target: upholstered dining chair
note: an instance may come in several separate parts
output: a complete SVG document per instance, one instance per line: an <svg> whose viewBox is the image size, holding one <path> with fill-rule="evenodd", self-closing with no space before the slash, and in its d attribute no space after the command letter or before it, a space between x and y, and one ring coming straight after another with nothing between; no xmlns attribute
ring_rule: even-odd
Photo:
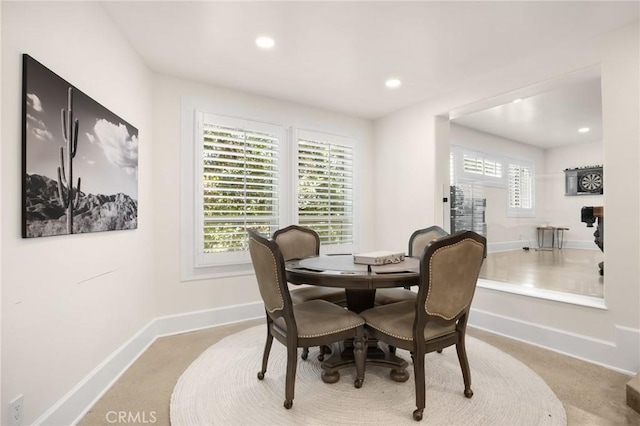
<svg viewBox="0 0 640 426"><path fill-rule="evenodd" d="M312 300L293 305L286 280L284 259L277 243L264 237L256 230L249 230L249 249L258 284L259 290L265 306L267 329L267 335L261 369L258 373L258 379L263 380L266 372L269 355L274 337L287 348L286 381L284 407L288 409L293 405L297 359L297 348L326 345L352 338L354 339L354 357L356 368L356 379L354 384L357 389L363 385L366 350L364 346L364 321L359 315L324 300Z"/></svg>
<svg viewBox="0 0 640 426"><path fill-rule="evenodd" d="M309 228L296 225L291 225L284 228L277 230L273 234L272 239L278 244L285 261L304 258L319 255L320 247L320 239L318 234L313 230ZM346 306L346 294L344 289L316 286L310 286L290 290L291 298L294 304L305 302L311 300L325 300L329 302L338 304L341 306ZM328 353L329 349L324 347L320 347L319 360L323 362L325 353ZM305 360L308 358L308 347L304 347L301 357Z"/></svg>
<svg viewBox="0 0 640 426"><path fill-rule="evenodd" d="M420 285L416 300L375 307L364 311L360 315L366 320L368 337L376 338L390 345L411 351L413 359L416 401L417 408L413 413L414 420L421 421L425 406L425 369L424 364L425 354L455 345L462 372L464 387L464 395L468 398L472 398L471 379L465 344L466 327L471 303L474 295L478 277L485 253L486 239L472 231L464 231L436 240L426 247L420 262Z"/></svg>
<svg viewBox="0 0 640 426"><path fill-rule="evenodd" d="M320 239L318 234L312 229L296 225L291 225L274 232L272 238L278 245L285 260L300 259L313 256L318 256L320 249ZM299 303L310 300L320 299L339 304L346 305L346 297L344 289L315 286L310 286L291 290L291 295L293 303Z"/></svg>
<svg viewBox="0 0 640 426"><path fill-rule="evenodd" d="M426 246L433 241L448 234L445 230L438 226L429 227L417 230L410 236L408 247L408 256L420 256L423 252ZM413 301L416 297L416 292L410 291L410 287L401 288L377 289L375 299L375 305L385 305L405 301Z"/></svg>

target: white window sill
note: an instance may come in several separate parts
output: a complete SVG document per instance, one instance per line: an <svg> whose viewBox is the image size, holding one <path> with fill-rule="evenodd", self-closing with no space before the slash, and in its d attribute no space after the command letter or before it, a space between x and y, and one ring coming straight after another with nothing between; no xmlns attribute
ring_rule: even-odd
<svg viewBox="0 0 640 426"><path fill-rule="evenodd" d="M226 265L224 266L196 268L186 268L182 271L181 278L181 282L215 279L238 276L254 275L252 264L240 264L238 265Z"/></svg>

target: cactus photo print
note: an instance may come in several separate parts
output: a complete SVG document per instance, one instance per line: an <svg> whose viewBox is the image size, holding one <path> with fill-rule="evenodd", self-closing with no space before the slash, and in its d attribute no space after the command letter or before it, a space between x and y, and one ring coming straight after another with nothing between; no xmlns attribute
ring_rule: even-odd
<svg viewBox="0 0 640 426"><path fill-rule="evenodd" d="M23 164L23 199L22 234L25 238L106 231L137 229L138 169L138 130L54 73L26 53L23 57L23 107L22 124Z"/></svg>

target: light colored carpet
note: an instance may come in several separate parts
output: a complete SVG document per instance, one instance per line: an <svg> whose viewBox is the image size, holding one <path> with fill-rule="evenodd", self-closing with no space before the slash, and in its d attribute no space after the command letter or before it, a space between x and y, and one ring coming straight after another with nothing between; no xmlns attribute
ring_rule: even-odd
<svg viewBox="0 0 640 426"><path fill-rule="evenodd" d="M298 360L295 398L292 410L283 409L286 354L283 345L274 341L264 381L259 381L256 376L260 368L266 330L264 326L250 328L225 338L209 348L183 373L174 389L170 405L171 425L176 426L210 425L363 424L418 424L412 420L415 401L413 376L405 384L390 381L387 369L371 366L367 368L363 387L357 390L353 385L355 369L343 369L339 383L329 385L320 380L321 371L316 352L312 350L307 361ZM450 347L441 354L433 353L426 356L427 405L422 424L473 425L566 425L566 415L562 404L541 378L518 360L487 344L467 336L467 350L471 369L473 398L467 399L463 394L464 387L455 349ZM409 353L398 350L399 355L410 361Z"/></svg>

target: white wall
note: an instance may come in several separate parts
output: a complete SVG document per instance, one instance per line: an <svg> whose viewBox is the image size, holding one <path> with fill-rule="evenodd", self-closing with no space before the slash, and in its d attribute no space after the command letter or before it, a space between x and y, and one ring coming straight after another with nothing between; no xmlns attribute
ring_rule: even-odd
<svg viewBox="0 0 640 426"><path fill-rule="evenodd" d="M506 189L486 186L483 190L487 200L486 218L488 243L501 247L499 243L521 242L535 245L537 240L536 227L545 222L554 226L569 227L564 236L564 246L598 249L594 242L593 232L595 228L588 228L580 220L581 207L588 205L593 206L604 205L604 195L565 196L565 169L592 165L603 164L603 146L601 142L572 145L548 149L543 149L475 130L452 122L450 132L450 141L452 145L459 145L493 154L528 159L534 162L536 173L535 187L536 191L536 200L535 217L527 218L519 218L507 217L506 208ZM513 245L518 248L522 245Z"/></svg>
<svg viewBox="0 0 640 426"><path fill-rule="evenodd" d="M187 232L180 227L180 165L181 143L191 143L191 141L181 141L181 107L183 99L190 99L205 105L215 113L304 128L356 138L362 147L363 159L356 164L356 179L364 183L364 190L356 193L355 217L362 219L361 248L370 247L372 239L372 204L373 192L367 183L373 180L371 168L372 125L370 121L244 93L228 89L218 88L157 74L154 79L153 115L154 123L154 207L156 235L154 256L156 260L155 283L158 294L158 307L155 315L167 315L260 301L254 275L180 282L180 244L181 232Z"/></svg>
<svg viewBox="0 0 640 426"><path fill-rule="evenodd" d="M73 2L69 3L2 2L2 113L1 178L3 205L1 221L2 245L2 396L1 407L20 394L24 394L24 424L32 424L120 346L150 321L154 314L154 290L152 278L152 252L154 229L152 174L151 77L150 72L122 37L98 3ZM106 107L137 127L139 132L139 229L135 230L29 239L21 239L21 153L22 53L27 53ZM50 423L57 424L56 418L49 418ZM8 424L4 417L0 423Z"/></svg>
<svg viewBox="0 0 640 426"><path fill-rule="evenodd" d="M464 84L466 89L419 104L373 123L324 111L163 76L152 76L97 3L2 3L1 113L0 184L4 201L0 215L2 310L2 408L18 394L25 394L25 424L33 423L153 318L259 301L253 276L180 283L180 186L181 98L194 96L219 106L221 113L266 117L268 121L285 120L294 125L357 137L366 148L360 180L374 183L358 195L363 221L363 248L404 247L412 231L427 224L443 222L443 199L449 147L435 142L449 131L442 128L442 117L451 109L602 61L605 140L605 180L608 186L629 180L628 195L607 194L607 311L592 310L479 289L473 306L488 312L608 340L614 340L614 324L638 330L640 221L629 222L629 212L637 212L640 193L638 170L638 102L630 93L638 93L638 29L632 28L574 50L560 49ZM21 105L21 54L27 52L89 95L139 128L139 230L24 240L20 237L21 157L20 115Z"/></svg>
<svg viewBox="0 0 640 426"><path fill-rule="evenodd" d="M592 143L584 143L544 150L544 161L545 167L543 176L544 206L542 217L547 218L551 225L569 227L569 231L565 231L565 241L576 246L581 246L594 249L598 249L594 242L593 234L596 228L587 228L585 224L581 222L581 207L586 206L601 206L604 202L604 195L593 195L565 196L565 169L595 165L600 165L604 164L603 145L601 141ZM607 187L605 182L605 192Z"/></svg>
<svg viewBox="0 0 640 426"><path fill-rule="evenodd" d="M424 142L433 138L438 130L433 119L434 114L429 114L429 109L422 104L373 122L375 139L374 162L375 178L373 182L377 193L372 211L375 228L375 247L406 247L411 234L417 229L436 224L442 226L442 214L437 211L443 209L440 197L449 195L441 180L436 178L437 170L433 144L430 146ZM449 163L447 154L447 175ZM440 217L440 221L436 222L435 217Z"/></svg>
<svg viewBox="0 0 640 426"><path fill-rule="evenodd" d="M4 401L2 397L2 370L1 366L3 365L2 358L2 340L0 336L0 422L4 421ZM2 243L1 245L2 237L2 226L0 225L0 330L2 329L2 287L3 289L2 280ZM2 135L2 85L0 80L0 135ZM0 45L1 47L2 35L2 8L0 5ZM0 224L2 223L2 214L3 208L2 197L0 197ZM0 53L0 71L2 68L2 56ZM0 149L0 164L2 164L2 149ZM2 188L2 173L0 173L0 188Z"/></svg>
<svg viewBox="0 0 640 426"><path fill-rule="evenodd" d="M371 248L373 190L365 182L372 182L371 157L372 125L369 121L225 89L211 87L163 76L153 76L97 3L12 3L2 2L2 166L1 179L3 199L14 200L13 207L2 211L2 372L2 407L19 394L24 394L25 424L41 421L65 423L77 413L94 385L76 388L88 378L102 374L103 363L116 354L128 353L155 328L146 326L156 317L256 302L260 300L253 275L200 281L180 282L180 171L181 107L183 97L197 98L214 106L219 113L242 116L354 137L362 144L363 157L356 177L367 187L357 194L357 215L362 218L361 248ZM20 238L21 208L21 53L28 53L87 94L137 127L139 131L139 225L138 230L30 239Z"/></svg>
<svg viewBox="0 0 640 426"><path fill-rule="evenodd" d="M541 184L540 176L545 169L544 160L544 151L536 147L490 134L452 123L449 140L452 145L457 145L500 156L505 156L516 159L524 159L532 162L536 171L535 186L535 217L507 217L507 187L500 188L488 185L483 188L487 203L485 214L485 220L487 224L487 241L490 245L489 250L498 243L519 242L519 248L528 243L536 242L536 228L541 222L545 208L544 201L544 189Z"/></svg>
<svg viewBox="0 0 640 426"><path fill-rule="evenodd" d="M460 84L461 89L426 101L378 120L374 123L376 185L382 196L375 198L375 218L376 242L405 240L412 229L427 224L439 224L436 212L443 209L440 191L445 174L435 169L448 168L448 162L435 160L449 141L435 140L437 119L449 111L554 78L599 63L602 71L605 181L608 188L625 187L625 191L610 190L605 193L607 230L605 237L607 272L605 294L606 311L478 288L473 309L491 314L494 318L507 318L525 324L536 324L539 330L560 330L568 336L579 335L592 342L612 342L619 358L632 354L631 368L640 369L640 346L633 342L632 349L626 348L615 338L621 328L629 332L630 340L637 342L640 325L640 274L637 261L640 254L640 225L637 215L639 202L640 178L638 171L638 128L639 106L638 25L634 24L597 39L573 45L560 46L503 69L497 69L490 75L477 76ZM514 331L511 335L525 339Z"/></svg>

